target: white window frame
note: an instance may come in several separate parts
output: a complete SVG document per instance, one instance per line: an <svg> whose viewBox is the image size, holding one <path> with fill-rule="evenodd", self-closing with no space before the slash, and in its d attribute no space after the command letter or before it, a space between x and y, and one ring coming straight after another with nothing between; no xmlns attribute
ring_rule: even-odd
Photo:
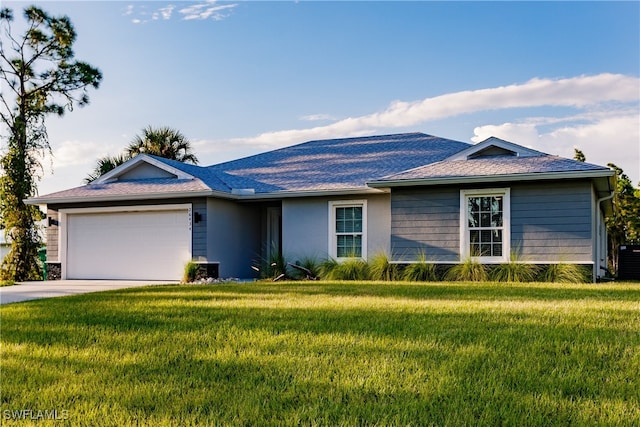
<svg viewBox="0 0 640 427"><path fill-rule="evenodd" d="M361 258L365 260L367 259L367 200L342 200L340 201L329 201L329 230L330 234L329 239L329 245L328 252L331 257L339 261L349 259L351 258L337 256L337 241L336 218L336 208L361 207L362 209L362 233L348 233L351 234L361 234L361 241L362 249Z"/></svg>
<svg viewBox="0 0 640 427"><path fill-rule="evenodd" d="M489 264L509 262L511 249L511 232L510 188L494 188L490 189L466 189L460 190L460 247L461 261L470 258L476 261ZM469 197L494 197L496 196L503 196L503 202L502 246L502 256L481 256L473 257L470 253L470 230L468 226L468 222L467 201Z"/></svg>

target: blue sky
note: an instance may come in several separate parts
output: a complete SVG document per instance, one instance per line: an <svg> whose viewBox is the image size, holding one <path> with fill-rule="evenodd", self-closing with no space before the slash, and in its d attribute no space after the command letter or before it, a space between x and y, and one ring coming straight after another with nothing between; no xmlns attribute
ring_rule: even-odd
<svg viewBox="0 0 640 427"><path fill-rule="evenodd" d="M494 136L553 154L572 158L574 146L583 150L589 162L604 165L614 161L637 185L640 180L640 2L628 2L274 2L150 1L72 2L34 2L55 15L68 14L77 31L76 57L100 68L105 77L100 90L90 92L91 105L47 122L54 157L45 159L45 173L40 185L40 195L80 185L100 156L117 154L147 125L173 127L184 133L192 142L201 164L207 165L314 139L417 131L472 143ZM2 2L18 10L33 2Z"/></svg>

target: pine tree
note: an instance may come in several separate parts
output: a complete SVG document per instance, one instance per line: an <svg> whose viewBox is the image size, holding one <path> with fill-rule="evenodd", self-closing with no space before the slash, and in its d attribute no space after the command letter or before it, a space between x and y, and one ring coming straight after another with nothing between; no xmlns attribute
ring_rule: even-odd
<svg viewBox="0 0 640 427"><path fill-rule="evenodd" d="M76 105L83 106L89 103L87 88L98 88L102 75L98 69L86 63L74 59L73 45L76 39L76 32L68 17L54 17L36 6L24 8L26 30L20 37L12 34L13 11L7 7L0 10L0 78L3 87L0 99L0 119L3 126L2 137L6 142L5 153L0 160L0 212L7 239L12 244L11 250L2 263L2 279L18 281L36 279L40 276L37 255L40 243L35 223L40 217L37 207L25 204L25 200L35 195L42 168L40 160L43 154L51 151L44 119L51 114L61 116Z"/></svg>

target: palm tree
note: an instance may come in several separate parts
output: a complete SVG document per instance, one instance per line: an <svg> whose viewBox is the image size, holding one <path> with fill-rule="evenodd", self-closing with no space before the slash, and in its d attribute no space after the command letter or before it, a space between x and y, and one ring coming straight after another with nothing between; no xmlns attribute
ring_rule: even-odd
<svg viewBox="0 0 640 427"><path fill-rule="evenodd" d="M83 181L88 184L96 180L101 176L114 169L118 166L126 162L130 158L125 154L121 154L116 156L106 156L98 159L96 166L93 172L88 175Z"/></svg>
<svg viewBox="0 0 640 427"><path fill-rule="evenodd" d="M126 150L130 158L142 153L149 154L186 163L198 164L198 158L193 154L191 144L182 133L174 129L167 127L162 127L155 129L149 126L143 130L142 135L137 135Z"/></svg>
<svg viewBox="0 0 640 427"><path fill-rule="evenodd" d="M191 144L182 133L174 129L167 127L163 127L155 129L150 126L142 130L142 135L136 135L123 154L115 156L106 156L99 159L93 172L88 175L83 181L88 184L92 182L113 169L139 154L143 153L187 163L198 164L198 159L192 151Z"/></svg>

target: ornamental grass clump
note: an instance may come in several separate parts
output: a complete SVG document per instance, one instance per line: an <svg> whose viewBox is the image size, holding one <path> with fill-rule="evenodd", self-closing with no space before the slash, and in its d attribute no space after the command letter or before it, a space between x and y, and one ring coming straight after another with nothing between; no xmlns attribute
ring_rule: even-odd
<svg viewBox="0 0 640 427"><path fill-rule="evenodd" d="M536 280L539 268L533 264L526 264L515 262L511 262L502 264L495 266L490 275L492 280L502 282L532 282Z"/></svg>
<svg viewBox="0 0 640 427"><path fill-rule="evenodd" d="M406 281L438 281L435 264L429 263L427 262L427 258L425 254L421 253L418 258L418 261L419 262L407 265L404 270L402 275L402 279Z"/></svg>
<svg viewBox="0 0 640 427"><path fill-rule="evenodd" d="M182 283L192 283L195 281L197 272L199 267L198 264L192 261L189 261L185 266L182 281Z"/></svg>
<svg viewBox="0 0 640 427"><path fill-rule="evenodd" d="M519 256L516 252L512 252L510 262L498 265L493 268L490 274L491 280L502 282L531 282L536 281L539 271L539 267L534 264L523 263Z"/></svg>
<svg viewBox="0 0 640 427"><path fill-rule="evenodd" d="M321 277L326 280L369 280L370 278L368 264L360 258L349 258L341 262L339 262L333 258L329 258L323 262L320 269L321 271Z"/></svg>
<svg viewBox="0 0 640 427"><path fill-rule="evenodd" d="M581 265L561 263L559 264L550 264L545 267L539 277L539 280L545 282L568 283L586 283L591 281L590 272L587 267Z"/></svg>
<svg viewBox="0 0 640 427"><path fill-rule="evenodd" d="M373 255L368 263L370 280L387 281L399 280L399 274L397 265L391 263L387 254L383 252Z"/></svg>
<svg viewBox="0 0 640 427"><path fill-rule="evenodd" d="M452 281L464 281L483 282L489 280L489 270L487 266L468 257L464 262L453 266L445 273L445 280Z"/></svg>

